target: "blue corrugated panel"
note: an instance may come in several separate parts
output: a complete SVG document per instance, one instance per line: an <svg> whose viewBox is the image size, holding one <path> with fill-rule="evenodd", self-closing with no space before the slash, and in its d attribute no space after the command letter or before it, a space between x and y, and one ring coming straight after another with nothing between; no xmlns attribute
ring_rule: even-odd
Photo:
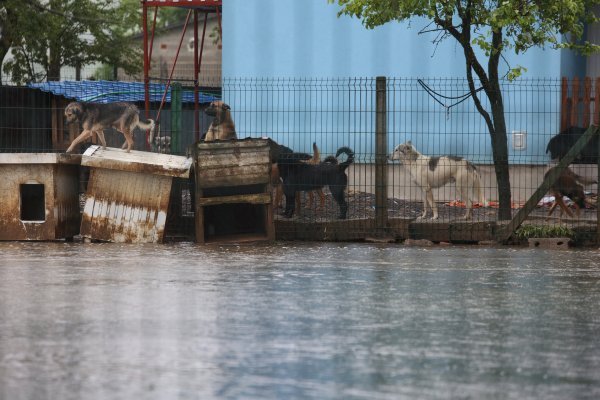
<svg viewBox="0 0 600 400"><path fill-rule="evenodd" d="M68 98L74 99L78 101L108 103L121 101L128 102L144 102L144 84L140 82L100 81L56 81L40 83L30 83L29 87L38 89ZM150 102L161 102L165 89L165 84L150 83ZM183 90L183 103L194 103L194 95L193 90ZM219 98L212 95L199 93L199 103L208 103ZM170 103L170 87L165 100Z"/></svg>

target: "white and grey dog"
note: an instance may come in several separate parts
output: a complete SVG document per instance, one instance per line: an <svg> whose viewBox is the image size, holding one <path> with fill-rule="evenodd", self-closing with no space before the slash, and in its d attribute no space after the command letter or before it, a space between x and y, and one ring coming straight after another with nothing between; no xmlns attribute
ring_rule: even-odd
<svg viewBox="0 0 600 400"><path fill-rule="evenodd" d="M471 219L473 200L478 200L483 206L485 203L481 188L480 176L474 165L463 158L451 156L433 157L421 154L410 141L403 144L397 145L393 151L388 157L389 160L398 160L409 171L413 181L421 187L424 195L423 212L419 219L427 217L428 206L432 209L433 219L438 219L438 209L433 197L432 189L441 187L454 181L463 202L465 201L467 210L464 219Z"/></svg>

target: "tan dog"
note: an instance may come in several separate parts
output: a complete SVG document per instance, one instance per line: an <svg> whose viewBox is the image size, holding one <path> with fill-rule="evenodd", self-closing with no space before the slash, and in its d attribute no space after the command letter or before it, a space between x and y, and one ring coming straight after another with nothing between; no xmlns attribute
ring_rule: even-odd
<svg viewBox="0 0 600 400"><path fill-rule="evenodd" d="M229 105L221 101L213 101L205 111L206 114L214 117L214 118L205 135L204 140L207 142L217 140L228 140L237 139L235 125L231 116Z"/></svg>
<svg viewBox="0 0 600 400"><path fill-rule="evenodd" d="M67 123L74 123L79 122L84 130L75 138L66 151L67 153L73 151L76 145L90 138L96 133L103 147L106 148L106 143L103 130L106 128L113 127L122 133L126 139L123 148L127 147L127 153L133 148L133 132L136 127L146 129L150 129L150 139L152 140L155 124L151 118L146 121L140 120L139 111L137 107L133 104L124 102L108 103L95 103L73 102L67 105L64 112Z"/></svg>
<svg viewBox="0 0 600 400"><path fill-rule="evenodd" d="M325 196L321 187L313 191L308 191L309 199L306 208L312 208L315 192L319 196L320 202L319 210L323 210L325 201ZM319 149L314 141L313 143L313 158L307 161L301 161L308 164L316 165L321 162ZM299 199L300 195L295 199L297 199L297 209L300 209L299 203L300 203Z"/></svg>
<svg viewBox="0 0 600 400"><path fill-rule="evenodd" d="M592 179L588 179L575 174L568 166L561 174L555 182L550 188L549 192L556 198L548 213L547 217L550 217L558 205L560 208L560 212L559 219L561 219L564 211L571 219L574 215L563 200L563 197L567 197L572 200L576 211L576 215L579 216L581 208L585 208L585 195L583 185L595 184L597 181ZM552 169L545 173L545 178L550 172Z"/></svg>

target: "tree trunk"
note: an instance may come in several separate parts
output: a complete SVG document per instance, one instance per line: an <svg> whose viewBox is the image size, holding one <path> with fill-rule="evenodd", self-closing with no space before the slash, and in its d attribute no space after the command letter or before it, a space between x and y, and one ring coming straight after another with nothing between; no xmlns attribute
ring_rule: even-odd
<svg viewBox="0 0 600 400"><path fill-rule="evenodd" d="M512 218L511 205L511 190L508 157L508 151L506 125L501 93L496 90L490 99L492 110L492 116L494 123L494 132L490 132L492 144L493 159L494 163L499 201L498 220L509 220Z"/></svg>
<svg viewBox="0 0 600 400"><path fill-rule="evenodd" d="M4 48L4 46L0 46L0 86L2 86L2 70L3 62L8 52L8 48Z"/></svg>
<svg viewBox="0 0 600 400"><path fill-rule="evenodd" d="M50 50L50 57L47 74L47 81L60 81L60 71L61 67L60 58L55 51Z"/></svg>

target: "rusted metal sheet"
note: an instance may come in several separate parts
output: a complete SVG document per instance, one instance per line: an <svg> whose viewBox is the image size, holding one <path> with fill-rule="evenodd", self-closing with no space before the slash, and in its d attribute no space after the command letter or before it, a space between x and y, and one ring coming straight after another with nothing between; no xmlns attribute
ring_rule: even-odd
<svg viewBox="0 0 600 400"><path fill-rule="evenodd" d="M54 240L72 237L79 233L80 219L78 191L79 165L80 156L46 153L2 153L0 157L0 200L3 205L0 209L0 240Z"/></svg>
<svg viewBox="0 0 600 400"><path fill-rule="evenodd" d="M105 241L131 243L155 243L163 241L173 177L188 177L192 159L180 156L134 151L127 153L122 149L103 148L92 146L82 156L82 165L90 166L90 174L81 225L81 235L87 238Z"/></svg>
<svg viewBox="0 0 600 400"><path fill-rule="evenodd" d="M180 156L139 151L132 150L128 153L121 149L112 148L108 147L104 149L100 146L93 145L89 147L82 156L82 165L97 168L133 172L144 174L159 175L184 178L189 177L189 173L192 162L191 158Z"/></svg>
<svg viewBox="0 0 600 400"><path fill-rule="evenodd" d="M232 141L197 143L195 161L197 174L196 183L200 188L206 188L265 184L269 183L271 166L270 159L270 149L268 140L262 139L245 139Z"/></svg>
<svg viewBox="0 0 600 400"><path fill-rule="evenodd" d="M171 177L159 175L147 175L133 172L101 169L91 169L85 204L82 216L81 235L91 239L115 242L132 243L157 243L163 240L172 181Z"/></svg>

